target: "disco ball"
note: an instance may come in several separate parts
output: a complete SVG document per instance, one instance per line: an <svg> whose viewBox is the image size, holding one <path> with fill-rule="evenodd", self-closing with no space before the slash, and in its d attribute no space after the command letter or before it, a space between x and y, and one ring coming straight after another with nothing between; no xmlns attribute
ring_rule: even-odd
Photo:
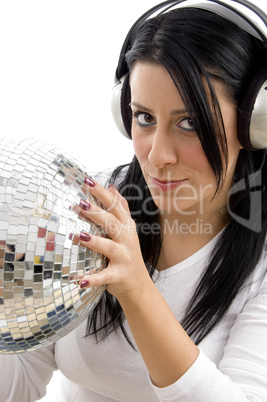
<svg viewBox="0 0 267 402"><path fill-rule="evenodd" d="M103 237L107 236L102 228L82 218L73 206L78 205L81 199L86 199L91 203L102 205L88 193L84 185L84 180L87 174L74 159L67 157L53 146L34 139L1 139L0 144L0 354L19 353L51 344L77 327L90 313L102 297L105 287L101 286L87 289L80 289L76 280L77 275L99 271L105 268L106 260L104 256L81 246L77 240L78 236L70 235L84 231Z"/></svg>

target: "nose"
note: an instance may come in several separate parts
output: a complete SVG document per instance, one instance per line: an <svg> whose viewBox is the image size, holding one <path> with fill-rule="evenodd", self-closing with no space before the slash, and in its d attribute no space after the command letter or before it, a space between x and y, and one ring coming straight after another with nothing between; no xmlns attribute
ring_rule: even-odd
<svg viewBox="0 0 267 402"><path fill-rule="evenodd" d="M168 165L174 165L177 161L177 157L171 133L165 130L158 128L152 137L152 141L150 151L148 157L149 162L157 168L162 168Z"/></svg>

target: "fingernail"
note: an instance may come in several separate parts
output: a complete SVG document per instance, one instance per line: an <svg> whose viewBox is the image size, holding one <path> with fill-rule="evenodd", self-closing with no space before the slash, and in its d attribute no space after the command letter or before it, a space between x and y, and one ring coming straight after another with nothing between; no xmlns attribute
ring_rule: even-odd
<svg viewBox="0 0 267 402"><path fill-rule="evenodd" d="M109 183L111 184L108 184L108 189L112 188L117 189L115 185L113 183Z"/></svg>
<svg viewBox="0 0 267 402"><path fill-rule="evenodd" d="M89 281L88 280L84 280L79 282L81 283L79 284L81 288L87 287L89 285Z"/></svg>
<svg viewBox="0 0 267 402"><path fill-rule="evenodd" d="M88 234L84 232L81 232L79 238L81 239L79 240L85 241L89 241L91 238L92 237Z"/></svg>
<svg viewBox="0 0 267 402"><path fill-rule="evenodd" d="M90 204L86 201L82 199L81 198L79 205L80 208L86 211L90 209Z"/></svg>
<svg viewBox="0 0 267 402"><path fill-rule="evenodd" d="M73 233L70 233L69 236L69 240L72 240L73 238Z"/></svg>
<svg viewBox="0 0 267 402"><path fill-rule="evenodd" d="M94 187L95 186L95 182L91 179L87 177L86 177L84 181L85 184L91 187Z"/></svg>

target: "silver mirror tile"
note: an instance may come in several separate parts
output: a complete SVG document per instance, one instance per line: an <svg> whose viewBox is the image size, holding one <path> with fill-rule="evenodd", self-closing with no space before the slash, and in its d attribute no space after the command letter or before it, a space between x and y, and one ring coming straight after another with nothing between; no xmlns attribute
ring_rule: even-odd
<svg viewBox="0 0 267 402"><path fill-rule="evenodd" d="M88 198L90 202L100 204L87 192L83 183L87 173L77 162L51 145L32 139L20 139L14 140L2 139L0 143L0 354L19 353L48 345L66 335L81 323L98 303L105 290L103 286L86 290L80 289L75 278L80 275L105 268L107 262L105 257L74 243L70 235L84 230L105 237L104 231L99 227L82 219L70 206L78 204L81 198Z"/></svg>

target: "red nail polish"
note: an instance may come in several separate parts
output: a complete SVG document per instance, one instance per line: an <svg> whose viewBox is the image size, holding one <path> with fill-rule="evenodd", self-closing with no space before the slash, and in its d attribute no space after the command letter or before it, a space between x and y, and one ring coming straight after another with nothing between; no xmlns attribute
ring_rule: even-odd
<svg viewBox="0 0 267 402"><path fill-rule="evenodd" d="M85 242L90 240L91 238L91 237L88 233L82 232L81 231L79 238L81 239L79 240L85 241Z"/></svg>
<svg viewBox="0 0 267 402"><path fill-rule="evenodd" d="M86 201L82 199L81 198L79 205L80 208L86 211L90 209L90 204Z"/></svg>
<svg viewBox="0 0 267 402"><path fill-rule="evenodd" d="M69 240L72 240L74 235L75 234L71 233L69 235Z"/></svg>
<svg viewBox="0 0 267 402"><path fill-rule="evenodd" d="M89 281L88 280L84 280L79 282L81 283L79 284L81 288L87 287L89 285Z"/></svg>
<svg viewBox="0 0 267 402"><path fill-rule="evenodd" d="M95 182L91 179L87 177L86 177L84 181L85 184L91 187L94 187L95 186Z"/></svg>

